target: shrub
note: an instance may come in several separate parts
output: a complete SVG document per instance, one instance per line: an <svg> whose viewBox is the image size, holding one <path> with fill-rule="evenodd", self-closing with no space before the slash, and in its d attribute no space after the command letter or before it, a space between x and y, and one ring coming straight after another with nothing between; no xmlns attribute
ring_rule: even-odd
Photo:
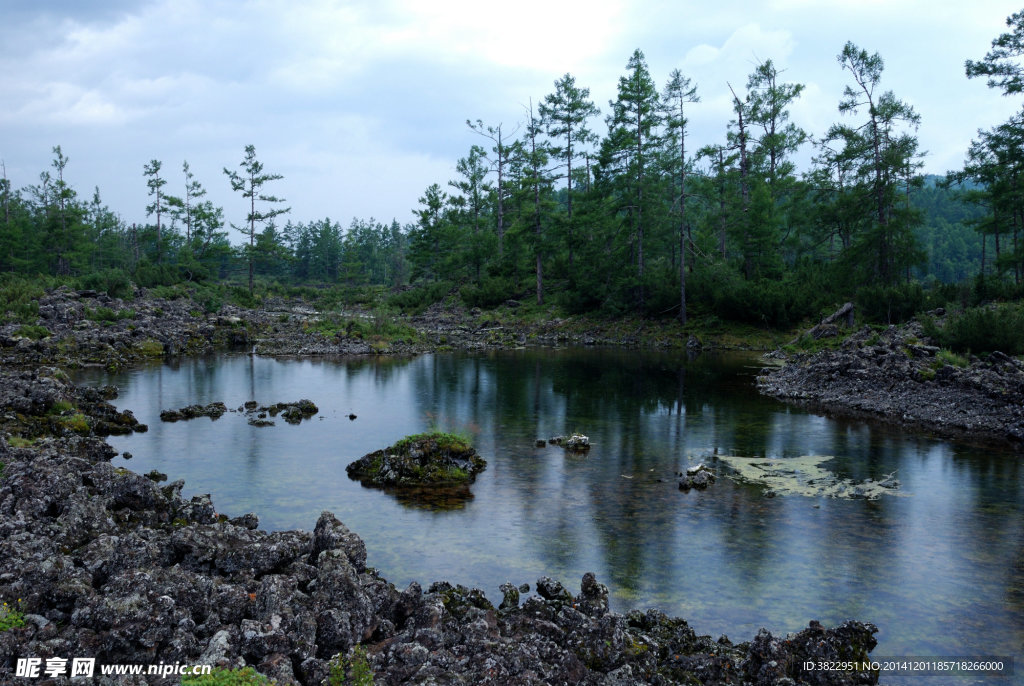
<svg viewBox="0 0 1024 686"><path fill-rule="evenodd" d="M135 309L124 309L116 311L107 307L101 306L94 309L88 308L85 309L85 317L92 320L110 322L126 319L134 319L136 315Z"/></svg>
<svg viewBox="0 0 1024 686"><path fill-rule="evenodd" d="M920 284L912 283L898 286L864 286L858 290L855 298L857 306L863 317L870 321L892 324L906 321L924 308L926 299L924 291Z"/></svg>
<svg viewBox="0 0 1024 686"><path fill-rule="evenodd" d="M133 286L127 273L119 269L106 269L80 277L79 282L81 288L105 292L111 297L125 299L133 295Z"/></svg>
<svg viewBox="0 0 1024 686"><path fill-rule="evenodd" d="M40 340L51 335L49 330L45 326L29 325L23 325L14 332L14 336L19 336L33 340Z"/></svg>
<svg viewBox="0 0 1024 686"><path fill-rule="evenodd" d="M479 284L468 284L460 288L460 295L464 303L469 307L492 308L511 298L514 294L514 285L510 279L499 277L484 277Z"/></svg>
<svg viewBox="0 0 1024 686"><path fill-rule="evenodd" d="M44 284L38 279L30 279L16 274L2 273L0 277L0 322L19 322L27 324L33 323L38 316L38 301L45 293Z"/></svg>
<svg viewBox="0 0 1024 686"><path fill-rule="evenodd" d="M181 281L176 270L168 265L155 265L143 262L136 267L135 276L136 281L142 286L148 288L159 286L171 286Z"/></svg>
<svg viewBox="0 0 1024 686"><path fill-rule="evenodd" d="M1024 354L1024 309L1019 305L996 305L983 307L969 308L958 314L951 314L947 316L944 326L940 326L933 318L923 317L921 321L925 333L942 347L961 353L980 353L998 351L1012 355Z"/></svg>
<svg viewBox="0 0 1024 686"><path fill-rule="evenodd" d="M250 293L246 287L236 286L231 286L228 291L227 296L232 303L240 307L251 309L257 308L261 305L262 301L260 297L254 294Z"/></svg>
<svg viewBox="0 0 1024 686"><path fill-rule="evenodd" d="M452 291L454 286L451 282L442 281L421 286L393 294L387 298L387 305L391 307L396 308L405 313L418 314L431 305L441 300Z"/></svg>
<svg viewBox="0 0 1024 686"><path fill-rule="evenodd" d="M341 686L347 684L354 686L373 686L374 682L372 669L369 664L367 651L362 645L356 645L347 658L339 654L334 656L329 663L329 675L326 683L330 686Z"/></svg>

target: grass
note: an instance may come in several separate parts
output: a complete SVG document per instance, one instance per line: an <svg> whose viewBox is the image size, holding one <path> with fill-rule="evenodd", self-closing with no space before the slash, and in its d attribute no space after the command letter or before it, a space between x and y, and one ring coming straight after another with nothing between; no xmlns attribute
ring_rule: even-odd
<svg viewBox="0 0 1024 686"><path fill-rule="evenodd" d="M14 336L18 336L34 340L40 340L48 337L52 334L46 327L37 325L30 325L26 324L21 326L14 332Z"/></svg>
<svg viewBox="0 0 1024 686"><path fill-rule="evenodd" d="M35 439L30 439L19 436L10 436L7 440L9 446L13 448L23 448L28 447L34 444Z"/></svg>
<svg viewBox="0 0 1024 686"><path fill-rule="evenodd" d="M466 452L472 449L471 439L467 434L436 431L411 435L397 441L391 448L397 453L407 453L414 443L425 441L432 441L436 442L440 450L452 452Z"/></svg>
<svg viewBox="0 0 1024 686"><path fill-rule="evenodd" d="M936 362L939 367L948 365L966 369L969 363L968 359L965 357L946 349L940 349L936 355Z"/></svg>
<svg viewBox="0 0 1024 686"><path fill-rule="evenodd" d="M164 351L164 344L153 339L146 339L135 346L135 350L142 356L147 357L159 357L163 355Z"/></svg>
<svg viewBox="0 0 1024 686"><path fill-rule="evenodd" d="M111 308L101 306L96 308L85 308L85 317L90 320L102 322L112 322L120 320L133 319L137 316L134 309L123 309L115 311Z"/></svg>
<svg viewBox="0 0 1024 686"><path fill-rule="evenodd" d="M69 416L62 416L57 419L58 423L76 433L83 435L88 435L90 431L90 426L87 417L81 413L75 413Z"/></svg>
<svg viewBox="0 0 1024 686"><path fill-rule="evenodd" d="M18 599L16 606L12 606L5 602L0 607L0 632L8 631L17 628L21 628L25 626L25 614L21 608L22 604L21 599Z"/></svg>
<svg viewBox="0 0 1024 686"><path fill-rule="evenodd" d="M232 669L214 668L209 675L181 677L181 686L270 686L277 683L257 672L251 667L245 667L240 669Z"/></svg>
<svg viewBox="0 0 1024 686"><path fill-rule="evenodd" d="M55 415L61 415L75 410L74 404L69 401L60 400L53 403L48 410L48 414Z"/></svg>

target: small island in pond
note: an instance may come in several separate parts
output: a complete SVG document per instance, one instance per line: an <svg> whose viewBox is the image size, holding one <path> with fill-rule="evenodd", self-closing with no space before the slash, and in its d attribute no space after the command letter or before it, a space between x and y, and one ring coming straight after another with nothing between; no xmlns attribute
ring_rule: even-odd
<svg viewBox="0 0 1024 686"><path fill-rule="evenodd" d="M478 455L467 439L458 435L436 431L408 436L389 447L366 455L346 466L346 470L351 478L358 480L367 486L386 487L409 487L465 485L475 481L476 475L485 469L486 461Z"/></svg>

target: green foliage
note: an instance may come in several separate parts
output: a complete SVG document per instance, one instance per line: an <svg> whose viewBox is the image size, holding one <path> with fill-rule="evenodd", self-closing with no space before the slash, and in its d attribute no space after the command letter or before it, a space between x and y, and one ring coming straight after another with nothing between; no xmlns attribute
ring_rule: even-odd
<svg viewBox="0 0 1024 686"><path fill-rule="evenodd" d="M244 308L255 309L262 305L262 297L259 296L242 287L237 286L233 286L228 289L227 296L231 303Z"/></svg>
<svg viewBox="0 0 1024 686"><path fill-rule="evenodd" d="M408 452L412 445L419 442L428 441L434 441L441 451L466 452L472 449L471 436L460 432L453 433L433 430L428 432L408 436L396 442L392 447L395 452L400 453Z"/></svg>
<svg viewBox="0 0 1024 686"><path fill-rule="evenodd" d="M110 297L124 299L133 296L133 286L127 273L121 269L113 268L108 268L84 275L78 280L81 288L94 290L107 293Z"/></svg>
<svg viewBox="0 0 1024 686"><path fill-rule="evenodd" d="M245 667L240 669L230 669L216 668L212 669L210 674L198 676L183 676L181 680L181 686L270 686L277 683L257 672L251 667Z"/></svg>
<svg viewBox="0 0 1024 686"><path fill-rule="evenodd" d="M969 363L966 358L951 351L946 349L940 349L936 355L936 362L939 367L948 365L966 369Z"/></svg>
<svg viewBox="0 0 1024 686"><path fill-rule="evenodd" d="M450 281L438 281L399 292L393 294L387 298L386 302L388 306L409 314L420 314L431 305L441 300L453 290L454 286Z"/></svg>
<svg viewBox="0 0 1024 686"><path fill-rule="evenodd" d="M94 309L88 308L85 309L85 318L96 321L111 322L115 321L135 318L136 314L135 309L124 309L116 311L103 305Z"/></svg>
<svg viewBox="0 0 1024 686"><path fill-rule="evenodd" d="M87 417L79 412L66 416L59 416L57 422L66 428L80 435L88 435L90 432L90 425Z"/></svg>
<svg viewBox="0 0 1024 686"><path fill-rule="evenodd" d="M700 304L722 318L756 325L783 328L791 326L818 312L822 305L822 297L827 295L818 288L816 282L802 279L798 273L791 273L787 279L750 281L746 280L739 271L725 264L717 264L695 273L689 281L688 290L690 301Z"/></svg>
<svg viewBox="0 0 1024 686"><path fill-rule="evenodd" d="M515 295L513 282L509 279L501 277L486 277L478 284L467 284L459 289L460 296L467 307L477 307L489 309L502 303L511 298Z"/></svg>
<svg viewBox="0 0 1024 686"><path fill-rule="evenodd" d="M0 608L0 632L8 631L17 628L21 628L25 626L25 615L22 609L22 602L19 598L15 606L10 605L5 601Z"/></svg>
<svg viewBox="0 0 1024 686"><path fill-rule="evenodd" d="M48 414L54 415L58 415L73 411L75 408L74 404L69 401L60 400L53 403L48 410Z"/></svg>
<svg viewBox="0 0 1024 686"><path fill-rule="evenodd" d="M925 317L921 320L925 333L942 347L961 353L981 353L998 351L1011 355L1024 354L1024 306L1019 303L969 308L957 314L947 315L944 325L940 326L934 319Z"/></svg>
<svg viewBox="0 0 1024 686"><path fill-rule="evenodd" d="M51 334L49 330L43 326L31 325L21 325L17 330L14 331L14 336L18 336L34 340L40 340L49 337Z"/></svg>
<svg viewBox="0 0 1024 686"><path fill-rule="evenodd" d="M920 284L911 283L895 286L875 285L862 287L857 292L855 302L862 317L869 321L890 324L907 321L924 308L925 302L925 293Z"/></svg>
<svg viewBox="0 0 1024 686"><path fill-rule="evenodd" d="M34 444L34 439L30 439L19 436L10 436L7 440L9 446L13 448L24 448Z"/></svg>
<svg viewBox="0 0 1024 686"><path fill-rule="evenodd" d="M216 314L222 309L224 304L223 300L219 295L211 294L201 299L201 302L204 312L208 314Z"/></svg>
<svg viewBox="0 0 1024 686"><path fill-rule="evenodd" d="M147 339L135 345L135 351L140 355L144 357L161 357L164 353L164 345L159 341L152 339Z"/></svg>
<svg viewBox="0 0 1024 686"><path fill-rule="evenodd" d="M330 686L374 686L374 675L369 663L367 650L361 645L356 645L346 658L340 654L334 656L329 663L329 675L326 683Z"/></svg>
<svg viewBox="0 0 1024 686"><path fill-rule="evenodd" d="M156 265L145 262L140 262L135 271L134 277L139 285L146 288L150 288L160 286L171 286L182 281L175 267L164 264Z"/></svg>
<svg viewBox="0 0 1024 686"><path fill-rule="evenodd" d="M35 322L38 315L38 301L45 293L45 282L41 279L34 279L16 274L5 273L0 275L0 318L0 322L20 322L28 324Z"/></svg>

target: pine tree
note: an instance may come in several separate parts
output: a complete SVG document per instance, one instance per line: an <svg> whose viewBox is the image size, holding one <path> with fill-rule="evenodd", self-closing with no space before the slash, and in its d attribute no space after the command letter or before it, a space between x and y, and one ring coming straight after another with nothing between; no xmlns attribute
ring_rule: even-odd
<svg viewBox="0 0 1024 686"><path fill-rule="evenodd" d="M644 302L643 284L645 260L644 250L645 224L644 212L648 199L644 194L648 184L648 169L658 147L658 127L661 116L657 89L648 69L643 53L637 48L626 64L627 74L619 78L617 99L610 102L612 113L608 120L609 134L603 143L601 153L602 165L608 169L617 168L626 181L630 196L624 208L632 218L638 297L640 305Z"/></svg>
<svg viewBox="0 0 1024 686"><path fill-rule="evenodd" d="M144 174L149 195L152 199L151 203L146 206L146 217L155 215L156 221L156 264L161 264L164 244L162 232L162 215L167 205L162 189L168 182L159 175L162 165L161 161L154 159L149 163L144 165Z"/></svg>
<svg viewBox="0 0 1024 686"><path fill-rule="evenodd" d="M687 188L686 131L687 119L685 115L685 105L700 102L696 86L676 68L671 73L662 96L668 139L673 148L678 144L678 159L673 163L678 179L678 190L673 205L678 208L679 223L678 228L680 295L680 321L683 326L687 322L686 299L686 255L693 243L686 217Z"/></svg>
<svg viewBox="0 0 1024 686"><path fill-rule="evenodd" d="M539 106L539 114L549 136L556 140L557 144L549 146L550 157L565 161L567 219L566 230L570 271L574 265L575 239L573 211L573 159L585 151L585 146L595 144L598 138L587 126L587 120L601 112L589 99L589 88L577 88L574 77L567 73L555 83L555 92L547 95Z"/></svg>
<svg viewBox="0 0 1024 686"><path fill-rule="evenodd" d="M839 109L844 115L866 111L866 121L856 127L834 125L826 136L827 141L843 140L846 149L857 161L858 184L869 193L870 201L870 218L851 257L863 266L868 266L884 284L892 284L905 273L905 269L922 258L913 233L914 226L920 222L920 217L906 205L898 202L900 191L908 192L920 165L915 133L921 119L911 106L897 99L891 91L877 93L884 64L878 53L870 54L849 41L837 58L840 65L852 75L854 86L846 85Z"/></svg>
<svg viewBox="0 0 1024 686"><path fill-rule="evenodd" d="M254 145L247 145L245 149L245 157L239 165L242 169L241 173L224 168L223 172L229 179L233 190L241 193L242 197L249 200L249 210L246 220L248 225L249 245L246 254L248 265L248 284L250 295L254 290L254 269L256 230L257 224L269 224L274 218L290 211L290 208L257 208L257 200L261 203L279 203L285 201L281 198L264 194L260 191L268 182L283 179L282 175L265 173L263 165L257 160ZM245 233L246 229L232 224L232 227Z"/></svg>

